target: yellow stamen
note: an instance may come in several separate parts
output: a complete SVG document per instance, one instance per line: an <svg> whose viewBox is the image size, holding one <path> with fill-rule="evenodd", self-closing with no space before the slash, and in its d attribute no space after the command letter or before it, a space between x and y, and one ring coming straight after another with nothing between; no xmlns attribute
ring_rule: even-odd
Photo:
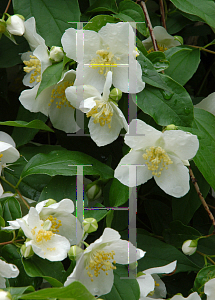
<svg viewBox="0 0 215 300"><path fill-rule="evenodd" d="M145 153L142 155L145 160L147 160L146 163L148 170L150 170L152 171L152 175L159 177L160 177L161 173L165 167L165 169L168 169L168 164L173 164L172 160L170 159L165 150L161 147L160 146L156 147L153 146L148 149L146 149L146 153Z"/></svg>
<svg viewBox="0 0 215 300"><path fill-rule="evenodd" d="M0 155L0 162L1 160L1 159L3 156L2 152Z"/></svg>
<svg viewBox="0 0 215 300"><path fill-rule="evenodd" d="M161 45L157 44L158 48L159 51L163 52L169 49L163 45ZM153 47L151 48L147 51L149 53L154 52L154 48Z"/></svg>
<svg viewBox="0 0 215 300"><path fill-rule="evenodd" d="M114 267L111 261L112 259L113 261L115 253L114 251L108 252L103 251L105 250L97 250L94 254L93 252L93 257L90 261L89 265L87 267L86 265L86 270L91 269L92 272L93 270L93 274L89 271L87 272L88 276L92 279L90 280L93 281L93 276L98 277L99 273L100 275L100 270L104 271L106 275L110 274L107 271L116 269L115 265ZM115 261L112 262L115 263Z"/></svg>
<svg viewBox="0 0 215 300"><path fill-rule="evenodd" d="M41 229L40 229L37 234L36 237L36 242L38 242L38 243L43 241L43 240L47 241L52 239L51 238L53 235L52 231L48 231Z"/></svg>
<svg viewBox="0 0 215 300"><path fill-rule="evenodd" d="M48 105L51 106L51 104L55 102L56 106L56 107L60 109L62 106L66 107L66 106L74 108L69 102L66 97L65 93L65 89L68 87L73 85L74 83L75 82L68 81L64 81L60 83L52 90L50 102ZM59 101L56 101L57 100Z"/></svg>
<svg viewBox="0 0 215 300"><path fill-rule="evenodd" d="M94 119L94 123L96 124L99 123L100 125L101 126L105 126L103 125L108 124L108 127L111 128L111 125L110 125L113 114L113 110L111 105L108 101L96 100L95 99L96 105L96 106L91 109L86 115L87 117L91 117L91 115Z"/></svg>
<svg viewBox="0 0 215 300"><path fill-rule="evenodd" d="M61 225L62 227L61 220L58 220L55 216L55 218L51 215L45 220L50 220L52 224L50 230L55 233L60 231L58 229Z"/></svg>
<svg viewBox="0 0 215 300"><path fill-rule="evenodd" d="M23 61L23 63L27 66L23 68L26 73L29 73L34 70L30 77L30 83L36 82L40 82L41 80L41 63L39 59L36 56L30 55L30 60L27 61Z"/></svg>
<svg viewBox="0 0 215 300"><path fill-rule="evenodd" d="M111 53L113 52L108 51L106 51L110 49L107 46L107 50L101 49L101 50L96 51L97 57L92 59L91 62L90 67L94 69L99 68L98 74L102 74L106 77L108 72L111 71L113 67L117 67L117 65L116 61L114 58L114 54ZM115 58L118 60L120 60L120 58L119 57Z"/></svg>

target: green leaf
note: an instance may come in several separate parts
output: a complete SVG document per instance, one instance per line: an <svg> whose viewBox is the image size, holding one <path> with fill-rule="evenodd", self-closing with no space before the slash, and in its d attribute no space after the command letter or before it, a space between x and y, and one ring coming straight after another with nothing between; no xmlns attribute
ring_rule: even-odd
<svg viewBox="0 0 215 300"><path fill-rule="evenodd" d="M192 22L183 16L180 12L176 11L173 13L169 14L167 20L166 19L167 32L172 35L173 34L175 34L181 30L187 25L192 23Z"/></svg>
<svg viewBox="0 0 215 300"><path fill-rule="evenodd" d="M63 150L61 151L53 151L48 154L38 154L31 159L30 160L25 167L21 175L22 179L23 178L32 174L46 174L52 176L58 175L73 176L77 174L77 167L73 167L73 165L93 165L84 167L84 175L99 175L101 179L109 179L113 177L113 171L110 167L83 153L78 152L74 151Z"/></svg>
<svg viewBox="0 0 215 300"><path fill-rule="evenodd" d="M87 10L85 13L93 12L97 12L108 11L114 12L116 13L117 12L117 8L116 5L115 0L96 0Z"/></svg>
<svg viewBox="0 0 215 300"><path fill-rule="evenodd" d="M111 186L109 194L109 198L110 206L113 207L117 207L122 205L128 201L129 195L129 187L128 187L124 185L119 181L115 178L114 178L112 183Z"/></svg>
<svg viewBox="0 0 215 300"><path fill-rule="evenodd" d="M13 44L12 42L3 35L0 40L0 68L6 68L11 67L17 64L22 63L21 56L18 54L25 52L26 52L30 49L29 48L27 41L22 37L16 36L16 38L18 45Z"/></svg>
<svg viewBox="0 0 215 300"><path fill-rule="evenodd" d="M138 248L142 249L142 250L146 251L144 258L138 261L138 271L142 271L151 268L165 265L177 259L177 268L175 273L190 271L198 271L199 267L191 261L190 262L189 258L180 251L171 245L165 243L153 237L144 234L144 231L138 228L137 233L137 242Z"/></svg>
<svg viewBox="0 0 215 300"><path fill-rule="evenodd" d="M142 80L149 85L165 90L172 93L172 92L171 88L167 85L161 76L155 69L151 61L147 58L141 53L137 56L137 60L140 64L142 69ZM139 92L138 95L140 94Z"/></svg>
<svg viewBox="0 0 215 300"><path fill-rule="evenodd" d="M49 282L52 286L56 287L60 287L63 286L65 271L63 266L61 262L52 262L46 259L41 258L36 255L34 255L34 256L28 259L24 259L23 257L22 261L23 265L26 272L30 277L42 277Z"/></svg>
<svg viewBox="0 0 215 300"><path fill-rule="evenodd" d="M162 78L166 83L168 87L172 92L161 90L152 86L147 85L141 92L137 94L137 105L142 109L144 113L149 114L155 120L157 124L164 126L170 124L185 126L191 125L193 118L193 107L191 99L188 93L183 87L168 76L163 75Z"/></svg>
<svg viewBox="0 0 215 300"><path fill-rule="evenodd" d="M100 15L93 17L84 27L83 29L96 31L97 32L104 26L108 23L115 23L116 21L112 16L106 15Z"/></svg>
<svg viewBox="0 0 215 300"><path fill-rule="evenodd" d="M88 208L85 210L84 211L84 218L93 218L97 220L97 222L101 221L108 213L108 211L109 210L105 209L105 206L99 203L97 203L92 209ZM101 208L103 209L98 209Z"/></svg>
<svg viewBox="0 0 215 300"><path fill-rule="evenodd" d="M18 147L27 143L32 140L39 130L37 129L26 128L21 128L15 127L13 130L12 135L11 135L15 142L17 147ZM41 121L46 122L47 118L48 117L39 112L37 113L33 113L24 108L21 104L16 118L19 120L26 122L30 122L36 119Z"/></svg>
<svg viewBox="0 0 215 300"><path fill-rule="evenodd" d="M201 202L197 193L196 192L195 188L191 181L190 182L190 189L188 193L184 196L178 199L174 198L172 198L172 211L173 219L175 220L179 220L185 224L188 224L193 217L193 216L197 209L201 206ZM197 179L198 184L201 192L204 198L206 197L209 191L210 187L210 186L204 178L203 176L193 162L191 160L190 164L196 179Z"/></svg>
<svg viewBox="0 0 215 300"><path fill-rule="evenodd" d="M10 197L6 199L3 204L3 217L5 221L9 221L17 219L22 217L22 214L20 205L18 201L15 197Z"/></svg>
<svg viewBox="0 0 215 300"><path fill-rule="evenodd" d="M193 159L196 165L206 180L211 186L215 190L215 172L214 174L215 166L215 155L214 157L215 149L215 134L214 130L215 126L215 116L208 112L198 108L194 108L194 117L193 128L184 128L183 131L188 131L192 133L197 135L199 140L199 147L198 151L196 155Z"/></svg>
<svg viewBox="0 0 215 300"><path fill-rule="evenodd" d="M208 281L213 278L215 278L215 267L214 265L203 268L199 271L194 282L194 291L198 291L196 292L201 293L203 292L203 287L207 281Z"/></svg>
<svg viewBox="0 0 215 300"><path fill-rule="evenodd" d="M200 51L199 49L187 48L189 47L185 48L178 48L178 52L175 52L173 48L169 49L170 50L165 51L166 56L170 63L170 64L167 70L165 70L165 74L169 75L172 79L176 81L183 86L184 85L185 85L190 78L192 78L198 67L200 62Z"/></svg>
<svg viewBox="0 0 215 300"><path fill-rule="evenodd" d="M51 132L55 132L43 122L40 120L34 120L30 122L29 123L24 121L20 121L16 120L17 121L10 121L0 122L0 125L12 126L17 127L31 128L43 130Z"/></svg>
<svg viewBox="0 0 215 300"><path fill-rule="evenodd" d="M185 241L191 239L191 240L196 239L201 236L200 232L193 228L189 226L187 226L183 224L179 221L174 221L169 225L169 229L166 229L163 234L164 238L167 243L172 245L178 248L181 248L184 242Z"/></svg>
<svg viewBox="0 0 215 300"><path fill-rule="evenodd" d="M67 22L80 22L80 13L78 0L69 1L71 0L52 1L51 6L49 0L37 0L36 2L33 0L23 0L21 1L17 0L13 0L14 13L23 15L27 19L33 16L36 21L37 31L45 40L47 46L61 46L61 39L62 35L67 28L71 27L73 26Z"/></svg>
<svg viewBox="0 0 215 300"><path fill-rule="evenodd" d="M190 0L182 0L184 1L178 0L170 0L178 9L186 13L197 16L204 20L209 26L214 27L215 27L215 21L214 17L215 13L215 4L213 0L203 0L205 1L199 0L194 0L196 1Z"/></svg>
<svg viewBox="0 0 215 300"><path fill-rule="evenodd" d="M29 299L31 300L36 299L40 299L44 300L52 298L68 299L75 300L95 300L95 297L86 289L84 285L77 281L75 281L66 287L54 288L49 289L51 288L44 289L31 293L24 295L21 296L20 299Z"/></svg>
<svg viewBox="0 0 215 300"><path fill-rule="evenodd" d="M152 62L154 67L157 71L158 72L162 71L163 70L164 70L169 67L169 61L167 60L165 55L164 52L159 51L156 51L149 53L147 56L148 59Z"/></svg>
<svg viewBox="0 0 215 300"><path fill-rule="evenodd" d="M138 31L143 35L146 36L147 34L145 21L145 17L142 9L139 5L134 2L129 0L130 1L124 1L120 2L119 7L119 13L113 16L116 18L118 18L122 21L129 22L136 22L136 26Z"/></svg>
<svg viewBox="0 0 215 300"><path fill-rule="evenodd" d="M37 96L45 89L54 85L58 83L58 82L61 78L63 69L63 61L52 65L45 69L45 70L43 73L42 78L37 94Z"/></svg>
<svg viewBox="0 0 215 300"><path fill-rule="evenodd" d="M19 299L19 296L26 293L33 292L34 290L35 289L31 286L28 286L24 287L11 287L7 288L8 292L10 292L11 296L12 294L12 299L15 300Z"/></svg>
<svg viewBox="0 0 215 300"><path fill-rule="evenodd" d="M128 278L128 269L126 266L116 265L116 270L114 270L114 283L110 293L100 296L105 300L139 300L140 294L139 285L136 279L126 279L127 276Z"/></svg>

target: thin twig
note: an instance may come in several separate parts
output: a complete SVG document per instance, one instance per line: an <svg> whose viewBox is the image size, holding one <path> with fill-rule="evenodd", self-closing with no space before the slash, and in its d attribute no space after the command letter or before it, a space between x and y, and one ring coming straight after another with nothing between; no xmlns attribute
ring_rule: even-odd
<svg viewBox="0 0 215 300"><path fill-rule="evenodd" d="M142 1L140 2L144 13L145 17L150 33L153 45L155 51L158 51L159 50L157 45L157 41L156 41L152 26L148 13L146 6L144 1Z"/></svg>
<svg viewBox="0 0 215 300"><path fill-rule="evenodd" d="M189 171L191 179L192 182L201 201L211 220L214 227L214 229L213 233L215 234L215 221L214 217L209 208L201 192L200 191L199 187L197 183L196 179L190 166L189 167Z"/></svg>
<svg viewBox="0 0 215 300"><path fill-rule="evenodd" d="M4 14L7 13L8 10L11 3L11 0L9 0L6 8L4 12Z"/></svg>
<svg viewBox="0 0 215 300"><path fill-rule="evenodd" d="M192 47L199 49L203 51L205 51L212 54L215 54L215 52L204 48L199 46L190 45L186 45Z"/></svg>
<svg viewBox="0 0 215 300"><path fill-rule="evenodd" d="M21 194L17 188L16 191L19 195L19 196L27 208L30 209L30 207Z"/></svg>
<svg viewBox="0 0 215 300"><path fill-rule="evenodd" d="M0 247L2 245L11 244L15 242L20 242L25 240L21 239L19 240L13 240L6 242L4 242L0 243Z"/></svg>
<svg viewBox="0 0 215 300"><path fill-rule="evenodd" d="M161 15L162 26L166 29L167 29L166 26L165 13L163 0L159 0L160 9Z"/></svg>
<svg viewBox="0 0 215 300"><path fill-rule="evenodd" d="M215 262L208 256L201 252L197 250L196 253L197 253L203 256L204 257L206 257L214 266L215 264Z"/></svg>

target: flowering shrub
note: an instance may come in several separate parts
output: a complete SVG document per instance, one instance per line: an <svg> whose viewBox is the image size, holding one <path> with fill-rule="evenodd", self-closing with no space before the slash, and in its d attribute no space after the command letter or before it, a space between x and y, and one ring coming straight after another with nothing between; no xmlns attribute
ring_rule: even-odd
<svg viewBox="0 0 215 300"><path fill-rule="evenodd" d="M50 1L4 0L0 6L0 98L1 102L0 123L0 299L13 300L23 299L128 300L166 299L179 300L213 300L215 292L215 220L214 216L215 202L215 127L214 54L215 2L210 0L196 1L160 0L139 1L129 0L54 0Z"/></svg>

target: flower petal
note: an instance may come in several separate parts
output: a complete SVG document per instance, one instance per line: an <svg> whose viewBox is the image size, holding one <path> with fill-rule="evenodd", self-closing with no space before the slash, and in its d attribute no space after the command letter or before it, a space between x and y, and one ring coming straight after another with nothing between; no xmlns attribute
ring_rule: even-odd
<svg viewBox="0 0 215 300"><path fill-rule="evenodd" d="M4 155L1 158L1 163L12 163L18 160L20 156L19 151L10 144L4 143L5 142L0 142L0 152Z"/></svg>
<svg viewBox="0 0 215 300"><path fill-rule="evenodd" d="M152 268L142 271L146 274L164 274L162 273L168 274L174 271L176 268L177 261L176 260L174 261L173 262L163 266L154 268Z"/></svg>
<svg viewBox="0 0 215 300"><path fill-rule="evenodd" d="M188 160L193 158L196 154L198 150L199 146L199 142L197 136L180 130L168 130L163 133L163 138L165 143L164 148L167 152L172 153L173 153L178 156L181 160Z"/></svg>
<svg viewBox="0 0 215 300"><path fill-rule="evenodd" d="M157 274L153 274L152 276L156 283L154 290L153 297L154 298L156 299L162 297L160 298L165 298L167 293L166 288L164 283Z"/></svg>
<svg viewBox="0 0 215 300"><path fill-rule="evenodd" d="M168 170L164 169L161 174L160 177L154 176L154 178L158 186L166 193L177 198L179 198L187 194L190 188L189 181L189 173L188 168L184 166L180 159L179 159L175 156L169 155L170 158L173 162L173 164L168 165Z"/></svg>
<svg viewBox="0 0 215 300"><path fill-rule="evenodd" d="M215 114L215 92L214 92L210 94L200 102L196 105L195 106L195 107L206 110L207 111L213 114L214 116Z"/></svg>
<svg viewBox="0 0 215 300"><path fill-rule="evenodd" d="M82 101L81 102L79 108L83 113L87 113L88 112L95 106L96 106L95 97L91 97L86 99Z"/></svg>
<svg viewBox="0 0 215 300"><path fill-rule="evenodd" d="M15 265L6 263L5 261L1 260L0 261L0 274L2 277L9 278L14 278L18 276L19 275L19 271L17 267Z"/></svg>
<svg viewBox="0 0 215 300"><path fill-rule="evenodd" d="M129 125L129 131L125 136L125 143L131 148L135 150L143 149L143 150L151 146L155 145L155 144L160 137L162 137L162 133L151 126L147 124L143 121L138 119L133 119Z"/></svg>
<svg viewBox="0 0 215 300"><path fill-rule="evenodd" d="M67 257L67 254L70 248L70 244L68 240L64 237L63 236L54 234L51 238L50 240L37 243L36 241L32 240L28 243L32 245L32 247L34 252L39 256L45 259L45 258L51 261L61 261Z"/></svg>
<svg viewBox="0 0 215 300"><path fill-rule="evenodd" d="M3 142L7 143L13 146L14 147L16 146L14 141L10 135L2 131L0 131L0 141Z"/></svg>
<svg viewBox="0 0 215 300"><path fill-rule="evenodd" d="M204 288L204 292L207 296L207 300L214 300L215 290L215 278L212 279L207 282L206 283Z"/></svg>
<svg viewBox="0 0 215 300"><path fill-rule="evenodd" d="M35 19L36 18L32 17L30 18L24 22L25 27L25 31L24 36L28 42L30 47L33 52L37 47L39 45L43 45L45 48L45 40L38 34L37 34L36 30L36 26Z"/></svg>
<svg viewBox="0 0 215 300"><path fill-rule="evenodd" d="M140 288L140 298L142 297L146 297L150 292L154 291L155 285L155 283L153 277L149 274L144 274L146 275L142 275L136 278Z"/></svg>
<svg viewBox="0 0 215 300"><path fill-rule="evenodd" d="M106 79L104 75L99 73L100 68L93 68L87 65L81 66L83 65L78 65L77 69L77 73L82 71L80 71L81 68L84 75L84 76L82 84L94 86L99 92L100 93L104 92L103 91L104 86L105 82Z"/></svg>
<svg viewBox="0 0 215 300"><path fill-rule="evenodd" d="M144 152L140 151L133 150L130 152L122 158L119 164L115 170L114 177L116 178L122 183L127 186L132 187L137 186L148 181L148 180L152 178L152 171L148 170L148 168L145 164L145 161L142 156ZM136 183L134 182L129 182L129 176L131 179L132 175L129 174L129 165L136 165Z"/></svg>
<svg viewBox="0 0 215 300"><path fill-rule="evenodd" d="M102 99L108 101L109 96L110 92L110 90L112 83L112 73L110 70L107 74L106 80L104 86L103 92Z"/></svg>

